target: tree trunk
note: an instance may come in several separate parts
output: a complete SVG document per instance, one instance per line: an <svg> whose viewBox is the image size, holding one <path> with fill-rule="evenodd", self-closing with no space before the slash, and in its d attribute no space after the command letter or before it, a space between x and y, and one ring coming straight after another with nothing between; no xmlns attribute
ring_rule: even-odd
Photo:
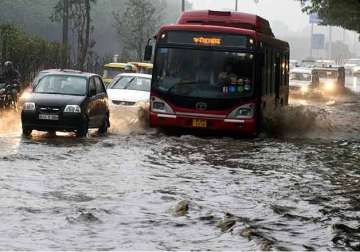
<svg viewBox="0 0 360 252"><path fill-rule="evenodd" d="M69 64L68 55L68 46L69 24L69 0L63 0L63 7L64 5L63 14L63 27L62 53L62 60L61 67L64 68L68 68L68 62Z"/></svg>
<svg viewBox="0 0 360 252"><path fill-rule="evenodd" d="M79 63L80 70L83 71L85 66L85 63L88 51L89 46L90 34L91 17L90 12L91 8L90 4L90 0L85 0L85 21L84 19L85 25L85 34L82 32L81 36L86 36L81 38L83 42L80 50L81 50L80 54Z"/></svg>

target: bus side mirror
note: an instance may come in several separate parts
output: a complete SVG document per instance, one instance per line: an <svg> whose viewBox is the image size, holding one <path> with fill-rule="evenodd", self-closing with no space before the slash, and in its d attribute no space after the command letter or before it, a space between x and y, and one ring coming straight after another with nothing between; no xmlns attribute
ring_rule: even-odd
<svg viewBox="0 0 360 252"><path fill-rule="evenodd" d="M148 45L145 47L144 60L145 61L151 61L153 48L152 45Z"/></svg>

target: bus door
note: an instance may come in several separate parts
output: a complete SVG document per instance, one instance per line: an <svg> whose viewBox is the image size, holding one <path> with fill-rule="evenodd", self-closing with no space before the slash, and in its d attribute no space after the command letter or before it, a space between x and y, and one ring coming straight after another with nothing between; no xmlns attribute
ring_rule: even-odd
<svg viewBox="0 0 360 252"><path fill-rule="evenodd" d="M280 94L281 76L281 58L279 53L276 53L275 62L275 97L275 106L277 106L280 102Z"/></svg>

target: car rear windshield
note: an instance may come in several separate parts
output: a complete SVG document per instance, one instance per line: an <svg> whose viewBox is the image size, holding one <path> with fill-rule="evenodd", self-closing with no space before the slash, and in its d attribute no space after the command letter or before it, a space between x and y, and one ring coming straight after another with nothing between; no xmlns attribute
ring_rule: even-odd
<svg viewBox="0 0 360 252"><path fill-rule="evenodd" d="M54 75L49 75L40 79L40 80L34 91L36 93L56 94L71 95L87 95L87 79L83 77L74 76Z"/></svg>

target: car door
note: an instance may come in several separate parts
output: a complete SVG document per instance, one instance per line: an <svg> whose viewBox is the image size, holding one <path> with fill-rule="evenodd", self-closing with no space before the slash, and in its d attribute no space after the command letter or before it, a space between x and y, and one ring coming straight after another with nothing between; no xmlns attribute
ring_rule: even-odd
<svg viewBox="0 0 360 252"><path fill-rule="evenodd" d="M108 112L107 99L106 89L105 88L103 83L99 76L95 76L95 82L97 91L97 95L99 110L99 121L100 119L102 123Z"/></svg>
<svg viewBox="0 0 360 252"><path fill-rule="evenodd" d="M98 123L97 122L98 113L97 110L97 96L96 85L95 81L93 77L92 76L89 80L89 99L88 106L87 110L89 119L89 127L91 128L96 127Z"/></svg>

